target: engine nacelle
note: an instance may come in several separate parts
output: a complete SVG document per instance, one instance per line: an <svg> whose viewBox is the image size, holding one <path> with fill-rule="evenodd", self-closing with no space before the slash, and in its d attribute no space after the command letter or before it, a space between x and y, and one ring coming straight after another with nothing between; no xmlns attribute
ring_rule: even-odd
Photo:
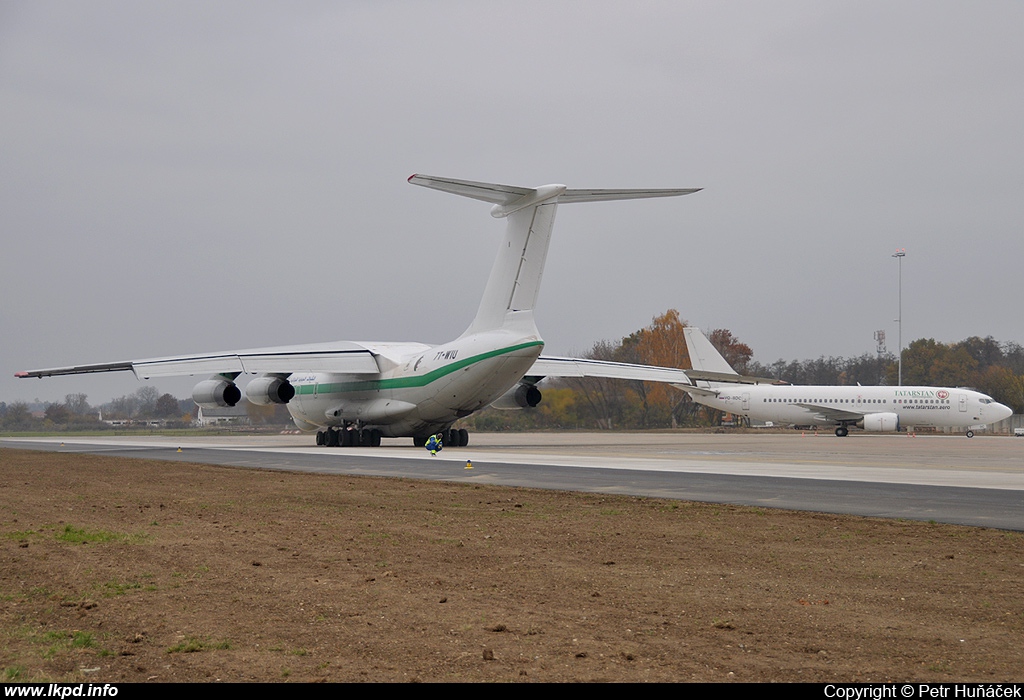
<svg viewBox="0 0 1024 700"><path fill-rule="evenodd" d="M541 402L542 394L535 385L519 384L511 389L491 404L491 407L502 410L517 410L529 407L535 407Z"/></svg>
<svg viewBox="0 0 1024 700"><path fill-rule="evenodd" d="M247 400L255 405L286 404L295 396L295 388L285 379L274 376L264 376L252 380L246 387L245 393Z"/></svg>
<svg viewBox="0 0 1024 700"><path fill-rule="evenodd" d="M198 383L193 390L192 397L196 404L206 409L235 406L241 398L241 391L233 382L223 379L214 378Z"/></svg>
<svg viewBox="0 0 1024 700"><path fill-rule="evenodd" d="M899 416L895 413L886 412L866 415L857 425L866 431L873 432L895 432L899 430Z"/></svg>

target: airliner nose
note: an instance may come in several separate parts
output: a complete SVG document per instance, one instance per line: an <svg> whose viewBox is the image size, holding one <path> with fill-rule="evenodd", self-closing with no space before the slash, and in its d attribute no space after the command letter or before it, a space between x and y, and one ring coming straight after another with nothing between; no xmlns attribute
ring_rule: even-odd
<svg viewBox="0 0 1024 700"><path fill-rule="evenodd" d="M992 422L998 422L1007 418L1013 415L1013 410L1007 406L1000 403L997 403L992 407L995 414L995 420Z"/></svg>

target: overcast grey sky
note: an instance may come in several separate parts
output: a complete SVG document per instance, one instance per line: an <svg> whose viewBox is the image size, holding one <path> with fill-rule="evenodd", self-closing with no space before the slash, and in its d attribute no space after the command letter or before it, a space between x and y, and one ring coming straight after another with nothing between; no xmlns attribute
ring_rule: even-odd
<svg viewBox="0 0 1024 700"><path fill-rule="evenodd" d="M671 307L696 326L731 329L763 362L873 352L873 331L883 328L896 349L897 247L904 247L904 336L953 342L975 334L1024 343L1019 287L1024 213L1024 2L503 2L72 2L0 0L0 366L0 400L57 400L81 390L96 404L141 387L130 374L15 381L13 371L40 367L336 339L446 341L462 332L474 314L504 223L488 216L489 205L407 185L412 172L531 186L557 182L572 187L705 187L703 192L677 199L560 206L536 317L550 354L581 353L599 339L620 339ZM185 397L195 379L155 385Z"/></svg>

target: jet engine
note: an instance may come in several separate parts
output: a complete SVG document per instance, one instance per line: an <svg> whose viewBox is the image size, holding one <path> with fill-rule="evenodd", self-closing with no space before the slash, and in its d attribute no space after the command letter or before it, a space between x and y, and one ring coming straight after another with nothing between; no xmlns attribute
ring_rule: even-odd
<svg viewBox="0 0 1024 700"><path fill-rule="evenodd" d="M225 407L234 407L241 398L241 391L233 382L220 378L212 378L197 384L193 390L192 397L196 404L206 409Z"/></svg>
<svg viewBox="0 0 1024 700"><path fill-rule="evenodd" d="M491 407L502 410L516 410L531 407L535 407L541 402L542 394L540 390L534 385L521 383L511 389L491 404Z"/></svg>
<svg viewBox="0 0 1024 700"><path fill-rule="evenodd" d="M295 396L295 388L285 379L275 376L262 376L251 381L246 387L245 393L248 401L256 405L286 404Z"/></svg>
<svg viewBox="0 0 1024 700"><path fill-rule="evenodd" d="M858 422L858 426L869 432L895 432L899 430L899 418L897 414L887 412L885 413L877 413L866 415L862 420Z"/></svg>

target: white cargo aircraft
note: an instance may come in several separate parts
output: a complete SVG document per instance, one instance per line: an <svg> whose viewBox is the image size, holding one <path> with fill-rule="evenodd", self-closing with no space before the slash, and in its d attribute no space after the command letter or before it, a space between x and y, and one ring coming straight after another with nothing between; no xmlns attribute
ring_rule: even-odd
<svg viewBox="0 0 1024 700"><path fill-rule="evenodd" d="M700 404L752 419L799 425L835 425L835 436L846 437L851 425L872 432L894 432L906 427L965 427L967 437L974 437L973 429L985 424L997 422L1012 415L1012 409L979 392L967 389L914 386L818 386L778 385L770 379L739 376L699 329L687 326L684 331L688 351L693 369L685 371L695 385L677 385Z"/></svg>
<svg viewBox="0 0 1024 700"><path fill-rule="evenodd" d="M535 384L546 376L592 376L678 383L688 381L681 370L567 358L540 356L544 343L536 327L533 314L558 204L685 195L700 189L578 190L555 184L531 188L413 175L410 183L492 203L491 215L509 222L474 320L461 337L437 347L413 342L333 342L85 365L18 372L18 378L130 370L140 379L197 374L213 375L194 386L193 399L202 408L234 406L243 396L235 381L243 374L259 375L245 386L246 399L257 405L286 404L298 428L317 432L317 444L378 446L382 437L410 437L421 447L429 435L442 432L446 446L468 445L468 431L451 429L453 423L491 404L509 408L535 406L542 397Z"/></svg>

